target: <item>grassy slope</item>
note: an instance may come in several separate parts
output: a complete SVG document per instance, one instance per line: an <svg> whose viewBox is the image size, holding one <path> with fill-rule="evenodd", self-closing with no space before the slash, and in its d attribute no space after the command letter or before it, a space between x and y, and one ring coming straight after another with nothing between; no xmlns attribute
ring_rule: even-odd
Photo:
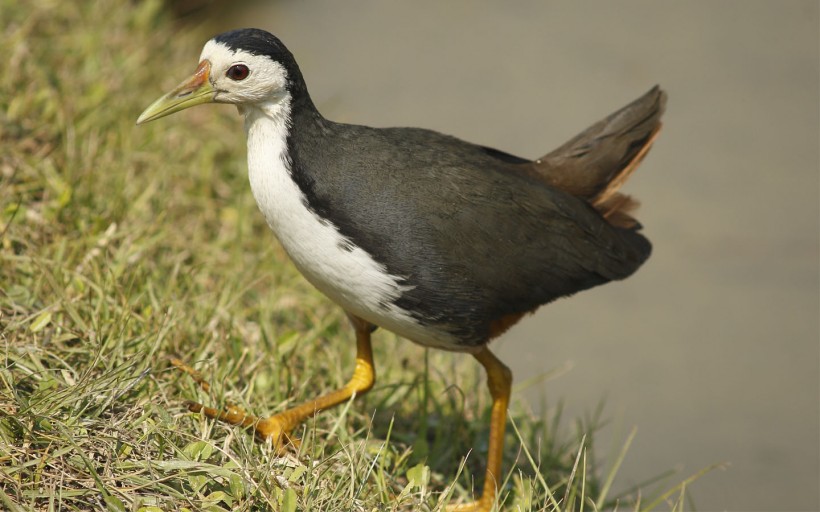
<svg viewBox="0 0 820 512"><path fill-rule="evenodd" d="M471 358L425 351L385 333L376 336L377 386L363 401L322 414L306 425L301 453L279 458L245 432L185 412L184 398L212 404L232 402L264 415L344 383L353 365L351 332L338 309L318 295L296 273L264 225L247 190L240 122L231 108L199 108L138 129L133 122L143 107L191 70L203 35L173 27L157 1L20 2L0 0L3 19L0 53L8 58L0 83L0 341L4 356L0 369L0 509L222 510L438 510L447 492L466 497L482 463L488 401L480 372ZM547 495L547 482L564 510L580 509L582 487L589 510L601 492L588 443L572 485L566 485L580 445L575 437L559 442L555 428L525 413L517 404L512 414L521 436L508 435L508 504L528 511L560 508ZM214 385L209 395L166 363L174 355L194 364ZM476 446L456 483L450 486L464 456ZM521 439L536 452L534 462L521 452Z"/></svg>

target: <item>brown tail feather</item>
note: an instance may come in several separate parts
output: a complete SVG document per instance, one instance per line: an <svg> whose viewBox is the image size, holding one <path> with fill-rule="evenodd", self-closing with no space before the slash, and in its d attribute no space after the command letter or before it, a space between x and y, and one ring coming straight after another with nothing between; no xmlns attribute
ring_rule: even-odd
<svg viewBox="0 0 820 512"><path fill-rule="evenodd" d="M662 127L662 123L658 122L656 128L649 136L629 163L609 179L605 187L598 192L595 196L588 200L594 207L600 211L599 207L605 205L617 192L637 168L648 153L659 134Z"/></svg>
<svg viewBox="0 0 820 512"><path fill-rule="evenodd" d="M634 228L638 223L631 214L634 211L640 206L639 202L630 196L623 194L617 193L610 196L606 201L593 205L600 214L611 224L618 227L627 228Z"/></svg>
<svg viewBox="0 0 820 512"><path fill-rule="evenodd" d="M631 228L638 223L629 215L638 205L637 201L617 192L644 158L661 130L660 119L665 109L666 93L656 86L641 97L602 120L594 124L560 147L532 163L530 172L552 186L586 200L614 225Z"/></svg>
<svg viewBox="0 0 820 512"><path fill-rule="evenodd" d="M658 122L656 129L629 163L609 181L606 187L595 196L589 200L590 204L609 221L612 225L624 228L634 228L638 223L631 214L641 205L638 201L625 194L618 193L618 191L640 164L651 148L654 141L658 136L662 127L662 123Z"/></svg>

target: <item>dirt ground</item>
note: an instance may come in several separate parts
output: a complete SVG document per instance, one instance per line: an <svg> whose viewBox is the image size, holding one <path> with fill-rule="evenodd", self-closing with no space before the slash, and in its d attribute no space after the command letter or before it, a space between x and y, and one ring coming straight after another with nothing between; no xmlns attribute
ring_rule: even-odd
<svg viewBox="0 0 820 512"><path fill-rule="evenodd" d="M602 398L616 425L603 433L624 433L634 424L640 429L617 486L625 486L677 466L687 475L714 462L729 461L732 466L698 481L692 491L699 510L818 510L819 369L818 218L819 66L817 1L691 1L552 2L426 1L410 2L283 2L250 5L220 27L257 26L277 33L297 56L317 106L330 119L379 126L423 126L528 157L537 157L659 82L670 94L664 134L626 189L642 200L640 218L656 249L648 264L632 278L552 304L519 325L495 345L498 355L513 368L518 383L571 361L572 372L525 391L532 403L565 401L569 415L592 410Z"/></svg>

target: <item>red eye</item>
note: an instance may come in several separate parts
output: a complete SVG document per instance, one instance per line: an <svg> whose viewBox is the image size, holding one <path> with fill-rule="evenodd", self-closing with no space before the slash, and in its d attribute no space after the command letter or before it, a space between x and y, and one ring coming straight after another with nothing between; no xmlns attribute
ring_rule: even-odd
<svg viewBox="0 0 820 512"><path fill-rule="evenodd" d="M232 66L227 70L226 75L229 78L236 81L241 81L248 77L250 71L248 67L242 64L237 64Z"/></svg>

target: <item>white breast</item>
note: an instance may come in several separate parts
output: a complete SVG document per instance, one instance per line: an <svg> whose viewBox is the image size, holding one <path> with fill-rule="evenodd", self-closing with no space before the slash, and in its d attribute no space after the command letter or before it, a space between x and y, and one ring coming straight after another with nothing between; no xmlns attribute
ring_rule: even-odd
<svg viewBox="0 0 820 512"><path fill-rule="evenodd" d="M267 222L298 269L314 286L347 311L368 321L424 345L453 349L457 347L452 337L425 327L412 318L410 313L392 304L407 287L400 284L400 279L388 273L386 268L354 244L352 251L343 248L346 240L333 224L321 218L305 206L305 196L291 177L287 164L287 147L286 140L290 103L286 98L274 105L245 109L245 124L248 140L248 163L250 184L255 199Z"/></svg>

